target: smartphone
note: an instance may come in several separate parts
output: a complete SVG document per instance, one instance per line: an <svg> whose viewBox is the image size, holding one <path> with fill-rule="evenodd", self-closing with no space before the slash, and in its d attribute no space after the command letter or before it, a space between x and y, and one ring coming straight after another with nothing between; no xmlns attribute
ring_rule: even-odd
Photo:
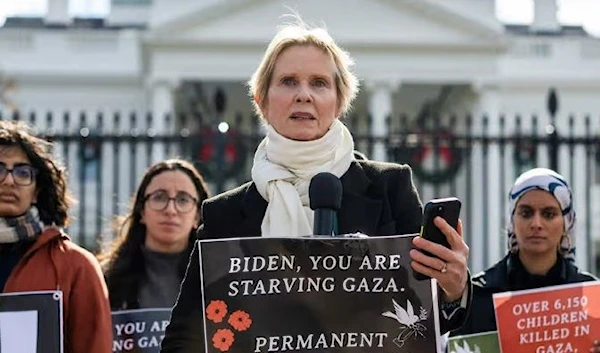
<svg viewBox="0 0 600 353"><path fill-rule="evenodd" d="M449 248L451 247L444 234L437 227L433 221L438 216L446 220L447 223L455 229L457 228L461 207L461 201L455 197L448 197L450 198L433 199L425 205L424 210L420 236L426 239ZM420 280L429 279L430 277L417 272L413 270L413 275L415 279ZM429 256L433 256L431 254L422 250L418 250Z"/></svg>

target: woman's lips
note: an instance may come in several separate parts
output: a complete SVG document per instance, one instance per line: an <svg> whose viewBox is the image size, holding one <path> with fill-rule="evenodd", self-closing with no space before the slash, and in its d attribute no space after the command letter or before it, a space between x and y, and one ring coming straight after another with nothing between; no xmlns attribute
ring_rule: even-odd
<svg viewBox="0 0 600 353"><path fill-rule="evenodd" d="M6 202L13 202L18 200L18 198L15 194L9 193L0 193L0 200Z"/></svg>
<svg viewBox="0 0 600 353"><path fill-rule="evenodd" d="M527 239L535 241L539 241L546 240L546 237L542 236L531 236L527 238Z"/></svg>
<svg viewBox="0 0 600 353"><path fill-rule="evenodd" d="M300 112L296 112L291 115L290 118L297 120L315 120L315 118L312 114L308 113Z"/></svg>
<svg viewBox="0 0 600 353"><path fill-rule="evenodd" d="M160 225L170 227L178 227L179 225L178 223L170 222L162 222L158 224Z"/></svg>

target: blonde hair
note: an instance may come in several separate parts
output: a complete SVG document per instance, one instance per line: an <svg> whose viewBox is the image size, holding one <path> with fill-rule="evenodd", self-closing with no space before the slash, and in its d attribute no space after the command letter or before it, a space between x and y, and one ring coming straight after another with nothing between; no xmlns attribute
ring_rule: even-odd
<svg viewBox="0 0 600 353"><path fill-rule="evenodd" d="M351 108L352 103L360 89L358 80L350 68L355 63L349 54L337 45L326 29L319 27L312 27L303 22L298 15L293 15L295 22L282 27L270 42L258 67L248 82L249 93L253 99L254 111L264 120L260 106L265 102L270 85L276 62L280 54L288 48L296 45L305 46L315 46L331 56L336 67L335 80L340 115L346 114Z"/></svg>

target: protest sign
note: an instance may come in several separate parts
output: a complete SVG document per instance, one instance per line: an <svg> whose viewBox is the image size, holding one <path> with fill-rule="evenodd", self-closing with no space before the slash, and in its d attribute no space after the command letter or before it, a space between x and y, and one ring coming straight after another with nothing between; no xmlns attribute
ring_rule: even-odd
<svg viewBox="0 0 600 353"><path fill-rule="evenodd" d="M365 238L332 237L282 238L253 238L201 240L199 244L206 352L268 352L291 351L343 352L435 352L438 345L439 329L436 284L431 280L418 281L413 278L409 255L414 235Z"/></svg>
<svg viewBox="0 0 600 353"><path fill-rule="evenodd" d="M450 337L448 344L448 353L499 353L500 349L498 339L498 334L496 330L492 332L489 332Z"/></svg>
<svg viewBox="0 0 600 353"><path fill-rule="evenodd" d="M62 291L42 291L38 292L0 293L0 352L23 353L63 353L63 326Z"/></svg>
<svg viewBox="0 0 600 353"><path fill-rule="evenodd" d="M502 352L563 353L588 352L592 345L594 340L600 338L600 303L597 299L600 295L600 283L595 282L580 283L515 292L497 293L493 297L500 344Z"/></svg>
<svg viewBox="0 0 600 353"><path fill-rule="evenodd" d="M113 353L129 352L134 353L156 353L160 352L160 345L164 337L165 330L169 322L171 312L171 308L159 308L155 309L144 309L117 311L112 313L113 333Z"/></svg>

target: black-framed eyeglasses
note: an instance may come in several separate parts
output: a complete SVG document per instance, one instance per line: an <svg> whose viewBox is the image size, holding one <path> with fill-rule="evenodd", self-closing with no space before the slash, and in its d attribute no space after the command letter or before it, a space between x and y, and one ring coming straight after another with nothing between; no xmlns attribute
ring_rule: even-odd
<svg viewBox="0 0 600 353"><path fill-rule="evenodd" d="M170 201L173 200L175 208L179 213L185 213L189 212L193 209L198 206L198 200L189 194L182 191L177 193L175 197L170 197L167 191L162 190L158 190L145 196L145 201L152 210L158 211L162 211L166 209Z"/></svg>
<svg viewBox="0 0 600 353"><path fill-rule="evenodd" d="M0 163L0 183L4 182L6 178L11 173L15 184L22 186L28 186L32 184L35 178L37 171L34 167L28 164L20 164L16 165L10 170L4 163Z"/></svg>

